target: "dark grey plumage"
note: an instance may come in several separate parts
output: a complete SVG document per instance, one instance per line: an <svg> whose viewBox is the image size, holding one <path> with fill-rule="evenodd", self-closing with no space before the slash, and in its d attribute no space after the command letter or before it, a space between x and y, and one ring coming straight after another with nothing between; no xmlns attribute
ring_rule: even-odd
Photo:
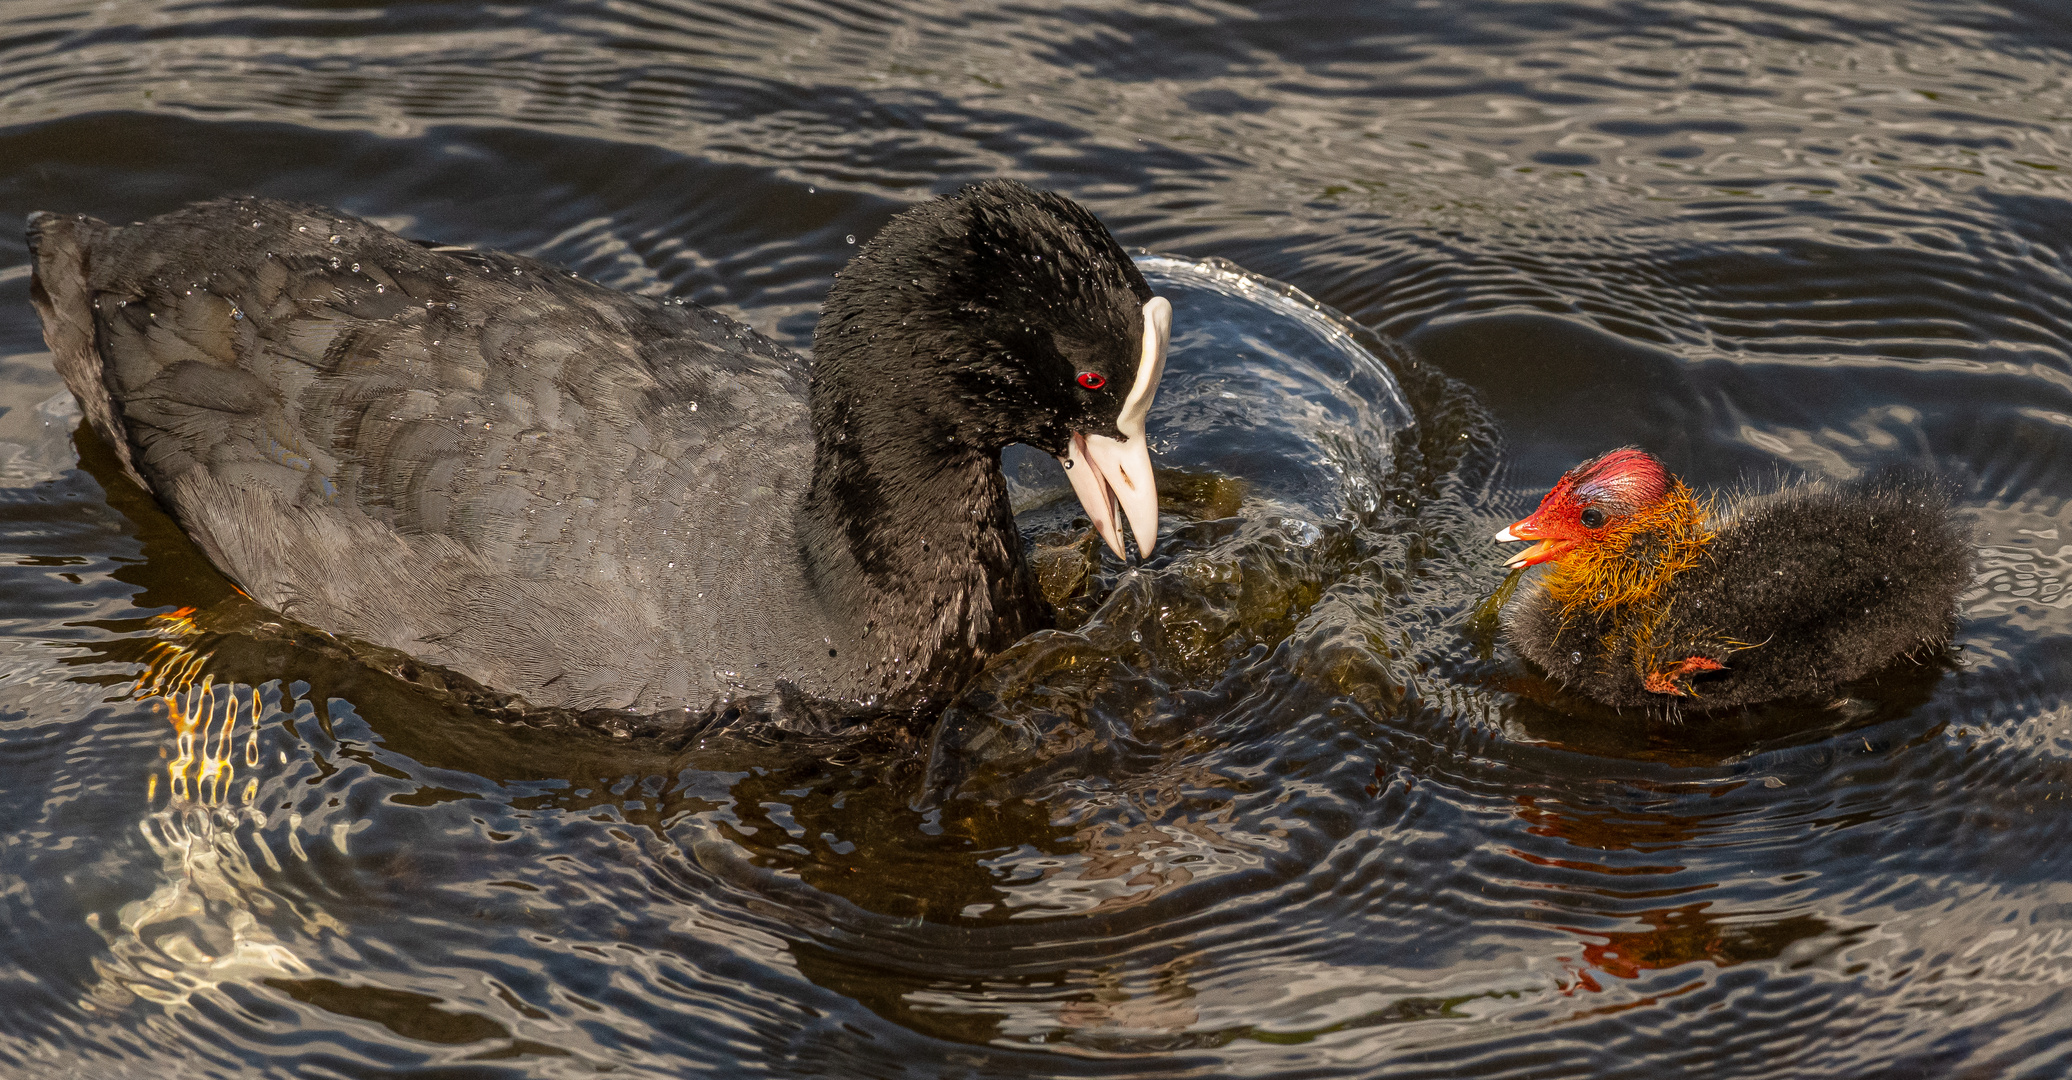
<svg viewBox="0 0 2072 1080"><path fill-rule="evenodd" d="M867 467L817 454L807 364L753 331L705 309L614 292L521 256L422 246L336 211L263 199L209 202L123 229L86 217L32 217L33 295L60 370L97 431L218 567L259 602L328 632L404 651L545 707L698 713L784 695L852 711L926 711L1000 648L1048 621L1023 562L993 444L958 437L959 410L993 410L997 379L905 412L905 437L935 445L931 471L876 490L868 528L843 530L840 507L814 504L815 471ZM1033 317L1098 341L1096 362L1126 384L1138 349L1133 315L1150 290L1103 229L1070 201L998 181L928 205L898 241L948 247L982 209L1009 216L1075 261L1055 272L1099 283ZM872 350L847 358L849 380L882 393L970 350L953 318L895 356ZM1063 406L1037 393L1014 415L989 418L988 436L1043 438L1063 419L1098 429L1103 401L1075 395ZM888 293L866 272L846 305L940 317L941 298ZM899 463L902 448L867 445L863 457ZM1025 354L1036 379L1071 380Z"/></svg>

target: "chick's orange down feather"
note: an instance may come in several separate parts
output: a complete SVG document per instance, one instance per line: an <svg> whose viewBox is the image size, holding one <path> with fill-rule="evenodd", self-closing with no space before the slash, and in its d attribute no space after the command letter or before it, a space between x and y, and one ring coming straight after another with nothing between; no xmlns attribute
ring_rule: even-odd
<svg viewBox="0 0 2072 1080"><path fill-rule="evenodd" d="M1563 476L1533 514L1498 534L1499 541L1539 541L1510 560L1514 568L1551 563L1535 590L1512 606L1505 625L1508 639L1518 651L1568 687L1610 705L1701 710L1820 695L1907 657L1922 657L1948 641L1955 628L1957 599L1973 578L1971 535L1940 483L1920 476L1891 476L1845 484L1807 483L1717 506L1698 498L1651 455L1629 446L1584 462Z"/></svg>

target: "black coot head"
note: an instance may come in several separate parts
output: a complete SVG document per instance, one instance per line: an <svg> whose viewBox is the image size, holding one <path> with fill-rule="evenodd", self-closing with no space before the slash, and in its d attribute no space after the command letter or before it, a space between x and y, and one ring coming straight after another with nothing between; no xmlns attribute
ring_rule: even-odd
<svg viewBox="0 0 2072 1080"><path fill-rule="evenodd" d="M821 438L896 432L916 450L957 449L989 454L1018 441L1059 455L1094 526L1121 556L1120 509L1148 556L1156 533L1156 500L1144 424L1162 369L1171 312L1103 225L1069 198L994 179L908 210L891 221L838 276L815 332L814 407Z"/></svg>
<svg viewBox="0 0 2072 1080"><path fill-rule="evenodd" d="M990 180L911 209L895 218L839 273L815 334L816 367L839 355L845 365L865 369L843 374L852 394L881 394L880 403L974 447L990 450L1018 441L1064 456L1073 431L1119 437L1116 420L1135 383L1144 350L1145 304L1153 298L1145 279L1103 225L1072 200L1009 180Z"/></svg>

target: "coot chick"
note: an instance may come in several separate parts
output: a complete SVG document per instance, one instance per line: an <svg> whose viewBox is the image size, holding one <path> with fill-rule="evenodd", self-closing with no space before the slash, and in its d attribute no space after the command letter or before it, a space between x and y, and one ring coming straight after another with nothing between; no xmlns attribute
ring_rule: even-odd
<svg viewBox="0 0 2072 1080"><path fill-rule="evenodd" d="M1515 605L1505 627L1512 646L1555 679L1607 705L1703 710L1819 695L1904 657L1921 655L1947 642L1955 627L1957 599L1972 579L1971 528L1955 515L1943 485L1918 475L1893 474L1853 483L1807 483L1714 504L1698 498L1650 454L1628 446L1587 461L1565 473L1532 515L1497 534L1497 541L1540 541L1508 562L1516 571L1542 562L1555 564L1533 592Z"/></svg>
<svg viewBox="0 0 2072 1080"><path fill-rule="evenodd" d="M910 209L892 220L837 276L815 331L813 362L706 308L613 291L526 257L415 243L333 209L255 198L206 202L123 228L82 216L32 216L33 296L59 369L97 432L223 573L259 602L328 633L397 649L547 708L703 715L760 702L804 703L810 716L932 712L994 653L1051 618L1024 560L998 453L1017 441L1060 455L1095 527L1121 556L1118 505L1148 555L1157 519L1145 420L1162 371L1171 313L1102 224L1069 198L991 180Z"/></svg>

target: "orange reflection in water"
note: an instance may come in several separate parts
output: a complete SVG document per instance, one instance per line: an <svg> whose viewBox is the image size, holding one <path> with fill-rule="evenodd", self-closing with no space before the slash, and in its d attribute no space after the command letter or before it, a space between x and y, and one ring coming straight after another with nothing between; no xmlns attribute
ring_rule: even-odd
<svg viewBox="0 0 2072 1080"><path fill-rule="evenodd" d="M176 802L218 806L230 801L240 755L248 770L258 765L258 728L264 708L257 689L231 684L219 686L212 675L201 674L209 656L182 643L181 639L195 635L194 608L184 608L156 618L156 629L165 639L150 646L150 659L131 693L163 703L175 735L174 750L165 767L170 797ZM248 717L241 756L234 740L241 719ZM240 798L248 803L256 793L256 778L249 778ZM159 777L152 774L146 796L155 801Z"/></svg>
<svg viewBox="0 0 2072 1080"><path fill-rule="evenodd" d="M1833 935L1836 948L1845 940L1834 923L1810 913L1716 910L1714 901L1706 900L1617 914L1643 928L1612 930L1560 927L1583 937L1580 959L1559 956L1571 975L1560 988L1564 994L1602 991L1597 974L1631 981L1647 973L1699 962L1721 968L1777 958L1798 942ZM1526 863L1600 875L1606 880L1602 887L1539 883L1550 890L1626 901L1686 895L1719 887L1719 881L1690 880L1676 853L1704 840L1723 815L1677 815L1630 808L1579 810L1529 795L1516 796L1517 812L1532 835L1559 839L1576 848L1599 852L1632 852L1655 857L1643 862L1565 858L1513 849L1508 852ZM1685 877L1660 889L1635 890L1633 877L1681 875Z"/></svg>
<svg viewBox="0 0 2072 1080"><path fill-rule="evenodd" d="M1764 913L1730 913L1709 911L1710 900L1675 907L1647 910L1634 917L1649 928L1631 931L1595 931L1564 926L1569 931L1605 940L1584 946L1582 957L1586 966L1620 978L1634 979L1646 971L1667 969L1690 963L1705 962L1721 968L1779 957L1794 943L1830 933L1834 924L1808 913L1765 919ZM1584 981L1590 981L1587 971L1577 971Z"/></svg>
<svg viewBox="0 0 2072 1080"><path fill-rule="evenodd" d="M1608 851L1628 850L1650 852L1680 847L1705 834L1719 815L1678 815L1631 809L1583 811L1551 801L1544 803L1532 794L1515 796L1518 817L1527 822L1530 834L1563 839L1578 847Z"/></svg>

